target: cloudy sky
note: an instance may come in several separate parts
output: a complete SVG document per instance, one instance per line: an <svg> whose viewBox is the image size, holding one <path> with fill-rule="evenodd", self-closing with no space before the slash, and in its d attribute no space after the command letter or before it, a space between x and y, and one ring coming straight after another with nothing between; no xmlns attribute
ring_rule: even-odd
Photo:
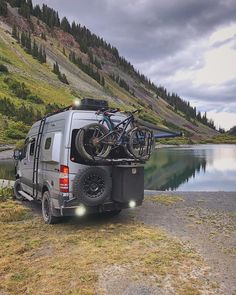
<svg viewBox="0 0 236 295"><path fill-rule="evenodd" d="M34 3L45 4L59 11L61 17L65 15L70 21L74 20L86 26L93 32L97 34L118 48L119 52L138 69L158 85L163 85L170 91L175 92L195 106L202 112L207 111L209 118L213 118L217 125L227 129L236 124L236 0L230 0L118 0L34 0Z"/></svg>

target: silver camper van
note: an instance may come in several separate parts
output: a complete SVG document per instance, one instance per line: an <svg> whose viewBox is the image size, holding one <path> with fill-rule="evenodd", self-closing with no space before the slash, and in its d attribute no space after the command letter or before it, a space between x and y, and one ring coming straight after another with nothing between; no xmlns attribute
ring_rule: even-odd
<svg viewBox="0 0 236 295"><path fill-rule="evenodd" d="M21 151L16 151L14 157L16 161L16 180L14 188L15 197L20 200L26 199L30 201L40 201L42 204L42 215L45 222L49 224L57 222L61 217L74 215L81 216L86 214L107 212L111 215L118 214L123 208L131 208L142 204L144 193L144 175L143 166L140 162L136 162L121 156L122 152L112 160L105 164L101 163L88 163L81 157L75 145L75 139L78 132L84 126L94 122L98 122L102 118L93 110L85 109L70 109L61 111L47 116L33 125L26 138L24 147ZM119 122L123 120L126 115L121 113L116 113L113 117L113 122Z"/></svg>

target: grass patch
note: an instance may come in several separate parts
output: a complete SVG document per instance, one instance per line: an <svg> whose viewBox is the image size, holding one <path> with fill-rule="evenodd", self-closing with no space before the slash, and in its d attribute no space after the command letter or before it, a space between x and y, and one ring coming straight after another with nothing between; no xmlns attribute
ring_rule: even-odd
<svg viewBox="0 0 236 295"><path fill-rule="evenodd" d="M220 144L236 144L236 136L230 135L226 133L227 134L220 134L218 135L201 142L202 143Z"/></svg>
<svg viewBox="0 0 236 295"><path fill-rule="evenodd" d="M132 221L127 221L123 224L117 223L111 223L111 219L102 220L98 218L93 220L72 220L64 224L49 226L43 223L41 218L35 216L30 219L26 219L22 222L0 222L0 291L15 294L27 293L32 294L97 294L100 287L100 273L113 266L125 267L130 270L129 282L151 278L154 286L160 286L167 276L175 294L198 294L199 290L205 290L211 287L205 279L205 275L195 277L194 285L192 285L192 274L204 264L194 251L178 241L171 238L162 231L148 227ZM5 206L4 210L10 209L17 203L10 200L3 202ZM190 287L192 293L187 293Z"/></svg>
<svg viewBox="0 0 236 295"><path fill-rule="evenodd" d="M177 138L168 138L164 139L166 138L157 139L156 142L157 144L172 145L187 145L185 144L190 145L195 143L197 142L195 142L190 138L184 137L181 137Z"/></svg>
<svg viewBox="0 0 236 295"><path fill-rule="evenodd" d="M180 201L184 201L183 197L179 196L173 196L163 195L159 195L157 196L150 196L146 197L147 200L151 200L151 201L159 203L163 205L170 206L168 205L172 205Z"/></svg>
<svg viewBox="0 0 236 295"><path fill-rule="evenodd" d="M23 206L12 199L13 195L13 189L8 187L3 187L5 188L0 188L0 223L11 222L21 221L32 217L32 214L30 209Z"/></svg>
<svg viewBox="0 0 236 295"><path fill-rule="evenodd" d="M0 223L13 222L15 222L25 220L31 218L32 216L31 210L28 208L24 207L20 204L15 201L11 200L7 200L9 201L3 202L1 203L0 214Z"/></svg>
<svg viewBox="0 0 236 295"><path fill-rule="evenodd" d="M0 187L0 202L3 202L8 200L12 198L13 194L13 189L9 187Z"/></svg>

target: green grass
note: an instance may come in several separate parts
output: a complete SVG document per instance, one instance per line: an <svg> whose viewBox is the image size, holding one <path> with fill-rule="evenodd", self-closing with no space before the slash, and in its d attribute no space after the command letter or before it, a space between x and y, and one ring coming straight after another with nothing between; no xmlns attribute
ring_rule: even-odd
<svg viewBox="0 0 236 295"><path fill-rule="evenodd" d="M165 138L159 139L157 139L156 142L157 144L172 145L180 145L193 144L197 142L192 140L192 139L184 137L179 137L181 138L169 138L163 139Z"/></svg>
<svg viewBox="0 0 236 295"><path fill-rule="evenodd" d="M6 97L18 108L24 103L25 107L30 107L43 113L45 112L45 104L57 102L56 103L64 105L70 105L74 98L74 96L70 88L59 82L56 76L52 73L49 65L41 64L30 55L26 53L16 41L11 36L0 29L0 33L4 35L4 39L0 39L0 59L1 63L6 65L10 73L0 73L0 98ZM18 126L14 126L13 118L8 118L6 114L0 114L0 144L10 143L14 143L20 135L14 135L13 133L19 133L23 130ZM3 79L8 78L17 83L24 83L34 97L36 96L43 100L44 104L36 104L28 100L17 97L8 84ZM23 138L27 132L22 132L22 136ZM14 132L10 130L13 128Z"/></svg>
<svg viewBox="0 0 236 295"><path fill-rule="evenodd" d="M0 212L0 277L0 292L12 294L75 294L104 294L101 275L109 271L109 279L116 281L116 274L109 270L113 268L125 271L125 280L127 277L130 283L151 281L153 288L165 288L167 280L174 294L184 295L206 293L212 291L212 282L206 279L206 274L203 270L205 266L202 260L193 249L170 237L160 229L155 229L133 221L131 219L118 223L108 219L82 220L72 220L66 223L50 226L43 223L41 218L29 214L29 209L11 200L1 201ZM119 271L119 276L123 273Z"/></svg>
<svg viewBox="0 0 236 295"><path fill-rule="evenodd" d="M35 59L30 55L25 52L22 48L10 35L4 34L4 35L8 42L7 44L0 39L0 54L1 60L11 61L11 67L12 77L16 79L18 82L25 83L32 93L36 94L41 97L47 102L56 102L64 104L70 103L73 98L70 88L66 86L59 82L55 74L52 73L52 70L48 64L41 64ZM9 96L8 87L4 86L1 80L0 85L0 96ZM14 43L10 48L9 44L13 41Z"/></svg>
<svg viewBox="0 0 236 295"><path fill-rule="evenodd" d="M165 205L167 206L172 205L180 201L184 201L184 198L181 196L174 196L162 195L159 195L155 196L148 196L144 198L153 202L159 203L160 204Z"/></svg>
<svg viewBox="0 0 236 295"><path fill-rule="evenodd" d="M220 134L212 138L201 142L201 143L205 143L220 144L236 144L236 136L231 135L227 134Z"/></svg>

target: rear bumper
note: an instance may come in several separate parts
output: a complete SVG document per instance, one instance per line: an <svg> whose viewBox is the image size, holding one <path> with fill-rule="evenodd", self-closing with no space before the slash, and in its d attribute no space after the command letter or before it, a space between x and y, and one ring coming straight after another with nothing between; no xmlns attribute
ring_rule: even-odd
<svg viewBox="0 0 236 295"><path fill-rule="evenodd" d="M61 216L76 216L77 214L77 209L83 206L84 209L85 207L85 213L84 215L100 213L104 212L108 212L130 208L130 204L128 203L108 202L98 206L94 206L92 207L82 204L75 206L62 206L60 210ZM140 201L136 201L135 207L143 205L142 204L143 200L138 200Z"/></svg>

